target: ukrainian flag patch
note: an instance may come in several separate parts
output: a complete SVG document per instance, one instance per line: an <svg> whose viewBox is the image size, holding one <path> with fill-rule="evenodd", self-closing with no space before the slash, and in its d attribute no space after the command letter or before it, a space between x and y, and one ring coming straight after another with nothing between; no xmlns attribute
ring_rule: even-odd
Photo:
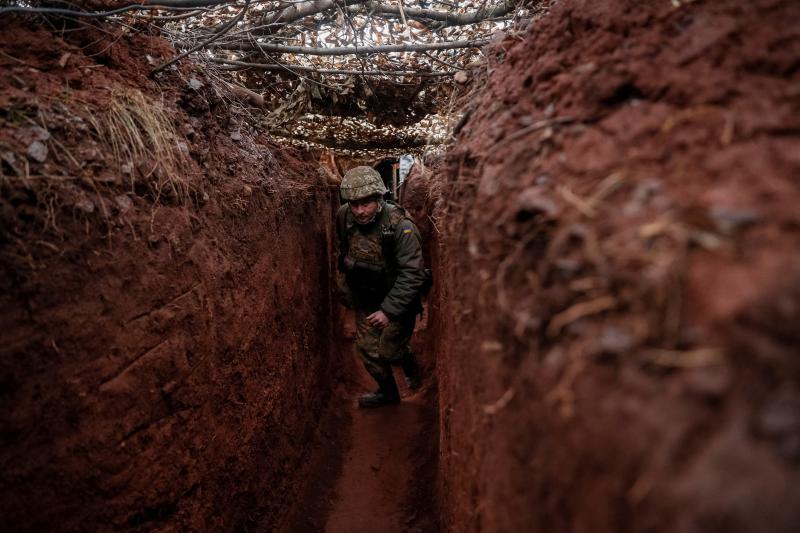
<svg viewBox="0 0 800 533"><path fill-rule="evenodd" d="M403 232L404 235L408 235L412 234L413 230L411 229L404 229Z"/></svg>

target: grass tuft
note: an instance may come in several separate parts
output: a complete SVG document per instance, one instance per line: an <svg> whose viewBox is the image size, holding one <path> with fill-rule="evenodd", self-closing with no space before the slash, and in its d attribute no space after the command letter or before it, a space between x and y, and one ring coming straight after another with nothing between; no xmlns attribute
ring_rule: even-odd
<svg viewBox="0 0 800 533"><path fill-rule="evenodd" d="M177 135L172 121L163 108L138 91L132 90L116 90L112 93L110 104L104 112L96 114L87 109L88 120L95 132L99 142L103 144L111 151L121 174L130 174L131 186L134 186L138 172L150 186L154 186L158 198L167 186L178 200L186 200L192 187L179 171L183 156L177 149Z"/></svg>

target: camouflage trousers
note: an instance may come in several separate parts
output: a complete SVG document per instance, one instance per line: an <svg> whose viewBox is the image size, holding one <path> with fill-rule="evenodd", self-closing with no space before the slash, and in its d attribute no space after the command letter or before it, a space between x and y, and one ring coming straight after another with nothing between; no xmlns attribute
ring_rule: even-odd
<svg viewBox="0 0 800 533"><path fill-rule="evenodd" d="M356 337L355 342L356 350L367 371L376 381L380 381L390 376L392 372L391 365L400 365L408 358L412 357L409 344L416 320L416 316L390 321L387 327L382 329L373 327L368 324L366 318L370 314L360 309L356 309Z"/></svg>

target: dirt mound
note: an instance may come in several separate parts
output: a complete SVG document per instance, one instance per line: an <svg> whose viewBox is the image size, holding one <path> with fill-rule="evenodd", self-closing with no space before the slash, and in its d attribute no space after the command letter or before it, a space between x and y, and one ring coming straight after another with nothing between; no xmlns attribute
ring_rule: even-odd
<svg viewBox="0 0 800 533"><path fill-rule="evenodd" d="M437 316L442 436L441 462L444 521L454 531L794 531L800 524L800 414L800 371L797 355L800 297L800 245L797 176L800 171L800 35L800 4L787 1L652 2L560 1L523 36L509 36L490 51L488 84L469 111L441 181L443 204L435 216L443 235L435 257L442 307Z"/></svg>
<svg viewBox="0 0 800 533"><path fill-rule="evenodd" d="M0 154L2 161L0 208L0 424L2 428L0 502L4 527L14 531L159 530L271 530L282 523L305 479L292 479L312 438L335 371L332 363L329 298L331 194L317 170L298 153L251 136L210 79L184 65L149 81L146 76L153 66L174 54L164 41L118 28L71 23L56 30L6 17L2 22L3 43L0 56Z"/></svg>

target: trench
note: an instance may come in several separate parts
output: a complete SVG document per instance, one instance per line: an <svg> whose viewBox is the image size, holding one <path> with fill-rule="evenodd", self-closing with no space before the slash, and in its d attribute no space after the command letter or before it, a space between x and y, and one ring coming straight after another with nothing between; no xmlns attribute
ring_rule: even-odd
<svg viewBox="0 0 800 533"><path fill-rule="evenodd" d="M51 258L50 270L61 272L64 285L54 289L50 276L34 276L23 281L51 314L71 313L73 320L49 322L46 314L4 317L15 322L3 332L20 336L3 349L30 354L42 340L33 328L46 332L50 350L70 355L68 360L29 361L28 370L5 367L9 410L5 422L9 439L1 453L15 484L1 496L17 508L4 512L12 530L34 531L52 528L60 520L63 531L78 531L90 524L112 523L119 529L137 531L180 525L194 529L306 532L437 532L435 489L438 439L435 357L429 328L430 304L411 341L425 376L421 390L408 391L400 374L401 404L374 410L358 409L355 398L375 386L352 351L353 319L329 296L332 279L331 221L326 218L333 196L326 186L315 203L322 214L310 223L300 208L290 215L315 233L316 239L296 239L283 220L263 224L268 199L258 200L240 221L201 220L201 224L229 244L212 249L205 234L194 235L180 207L154 216L153 230L172 236L172 244L150 244L156 252L148 263L136 263L143 245L121 235L111 243L113 252L94 254L96 242L86 242L95 276L85 272L70 259ZM46 479L59 476L42 500L52 503L40 514L30 508ZM82 307L61 298L66 286L81 293ZM73 495L80 491L97 495L93 504L79 507ZM300 264L303 277L289 288L280 282ZM4 296L9 309L30 296L11 291ZM306 313L313 308L326 314L319 325L308 324ZM100 310L89 304L99 298L116 303ZM54 376L68 372L84 378L58 382ZM169 282L141 283L157 272ZM41 401L40 384L49 384L48 399ZM125 292L118 291L118 280L131 280ZM195 281L173 289L174 279ZM19 444L34 437L29 443L30 454Z"/></svg>
<svg viewBox="0 0 800 533"><path fill-rule="evenodd" d="M157 81L146 78L154 54L173 55L165 41L148 35L60 32L29 22L3 22L0 88L0 406L0 521L8 531L394 532L793 533L800 530L800 269L798 56L800 4L786 0L657 2L560 0L524 33L498 35L488 47L477 81L447 152L434 159L409 205L428 245L436 283L412 342L425 375L421 391L404 390L400 405L359 411L354 398L373 387L352 351L352 321L334 299L333 216L339 201L335 180L320 171L321 155L286 147L240 127L240 117L187 60ZM119 162L87 125L105 110L143 101L163 109L188 155L175 181Z"/></svg>
<svg viewBox="0 0 800 533"><path fill-rule="evenodd" d="M317 441L311 447L308 462L298 476L311 480L299 497L285 525L286 531L316 531L335 533L385 531L389 533L435 532L439 530L435 492L436 466L438 459L438 410L434 354L430 350L432 343L427 319L420 320L412 338L412 345L424 373L423 385L417 390L408 389L399 370L395 372L402 399L400 404L377 409L359 409L356 400L358 395L374 389L376 385L353 352L354 325L351 313L344 313L342 336L338 349L342 375L334 389Z"/></svg>

